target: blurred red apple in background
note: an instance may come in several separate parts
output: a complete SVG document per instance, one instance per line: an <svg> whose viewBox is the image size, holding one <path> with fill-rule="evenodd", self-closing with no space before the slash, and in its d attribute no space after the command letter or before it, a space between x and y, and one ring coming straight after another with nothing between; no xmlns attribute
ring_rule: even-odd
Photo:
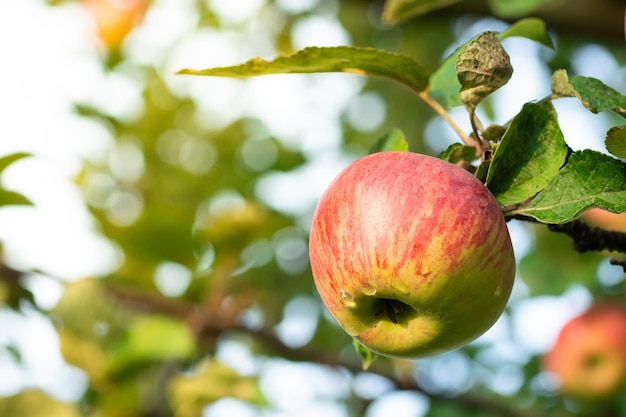
<svg viewBox="0 0 626 417"><path fill-rule="evenodd" d="M465 345L489 329L503 312L511 291L514 279L515 261L509 234L499 206L494 197L482 183L466 170L433 157L407 152L381 152L364 157L347 167L332 183L321 198L314 215L310 237L310 256L313 275L318 292L330 313L347 332L371 350L384 355L413 358L439 354Z"/></svg>
<svg viewBox="0 0 626 417"><path fill-rule="evenodd" d="M574 398L590 400L607 398L618 391L626 381L626 306L621 304L605 302L601 302L593 306L582 314L570 320L562 329L552 349L544 355L542 362L543 369L555 375L559 379L561 393Z"/></svg>
<svg viewBox="0 0 626 417"><path fill-rule="evenodd" d="M600 228L611 231L616 231L626 233L626 213L615 213L599 208L593 208L583 212L582 219L591 225Z"/></svg>
<svg viewBox="0 0 626 417"><path fill-rule="evenodd" d="M126 35L141 22L149 4L149 0L82 0L83 5L94 20L97 36L107 49L118 49Z"/></svg>

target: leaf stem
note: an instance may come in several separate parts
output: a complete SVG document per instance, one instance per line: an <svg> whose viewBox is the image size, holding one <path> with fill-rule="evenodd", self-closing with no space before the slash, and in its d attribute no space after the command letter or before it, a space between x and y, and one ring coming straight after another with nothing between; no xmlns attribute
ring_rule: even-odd
<svg viewBox="0 0 626 417"><path fill-rule="evenodd" d="M466 110L467 109L469 113L470 121L473 132L475 138L480 138L480 134L479 131L483 129L476 115L476 107L470 106L466 106Z"/></svg>
<svg viewBox="0 0 626 417"><path fill-rule="evenodd" d="M445 120L466 145L475 147L477 156L481 155L483 150L480 141L473 138L465 133L451 117L447 111L435 100L431 97L427 89L419 92L418 96L438 114Z"/></svg>
<svg viewBox="0 0 626 417"><path fill-rule="evenodd" d="M481 147L480 151L484 161L485 156L492 148L490 143L482 138L481 133L484 129L480 120L476 114L476 106L465 106L468 111L473 132L474 136L479 143Z"/></svg>

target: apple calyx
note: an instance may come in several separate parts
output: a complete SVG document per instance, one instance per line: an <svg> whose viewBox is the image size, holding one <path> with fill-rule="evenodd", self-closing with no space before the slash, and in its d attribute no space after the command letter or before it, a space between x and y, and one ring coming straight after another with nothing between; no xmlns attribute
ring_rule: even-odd
<svg viewBox="0 0 626 417"><path fill-rule="evenodd" d="M379 316L386 312L388 318L392 323L397 324L402 321L408 318L404 316L409 315L408 320L414 315L410 313L414 312L414 310L406 304L398 300L391 299L387 299L379 298L377 305L377 309L374 316Z"/></svg>
<svg viewBox="0 0 626 417"><path fill-rule="evenodd" d="M372 324L382 320L387 320L394 324L402 325L413 318L418 313L410 305L400 300L393 298L387 298L375 296L376 290L372 288L369 294L367 290L363 292L361 296L355 297L343 290L341 291L342 295L342 305L353 310L355 314L372 318Z"/></svg>

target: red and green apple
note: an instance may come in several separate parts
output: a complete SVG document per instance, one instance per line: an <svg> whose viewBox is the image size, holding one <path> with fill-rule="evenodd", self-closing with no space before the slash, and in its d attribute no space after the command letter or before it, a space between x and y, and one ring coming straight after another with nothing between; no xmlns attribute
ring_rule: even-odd
<svg viewBox="0 0 626 417"><path fill-rule="evenodd" d="M430 156L408 152L379 152L357 160L338 175L320 199L313 218L310 235L310 257L313 276L320 297L332 316L348 333L374 352L393 357L417 358L438 354L464 346L488 330L502 314L511 292L515 271L515 260L509 233L499 205L488 189L471 173L455 165Z"/></svg>

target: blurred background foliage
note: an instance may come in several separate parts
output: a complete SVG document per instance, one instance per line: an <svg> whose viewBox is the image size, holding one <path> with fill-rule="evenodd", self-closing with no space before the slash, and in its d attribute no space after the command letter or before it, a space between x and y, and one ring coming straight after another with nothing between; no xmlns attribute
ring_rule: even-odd
<svg viewBox="0 0 626 417"><path fill-rule="evenodd" d="M350 0L161 1L139 0L48 0L45 9L80 8L97 61L107 76L130 82L141 94L128 108L111 108L96 98L74 103L74 114L102 127L111 139L105 151L83 161L75 182L100 232L116 250L118 262L109 274L70 281L41 270L18 270L6 256L0 274L0 305L19 314L36 314L53 324L59 341L38 349L59 349L66 364L81 371L73 399L26 384L0 399L0 415L63 417L316 415L333 416L626 416L625 394L591 405L559 395L554 381L540 369L540 356L549 345L527 342L533 338L555 340L554 327L542 330L542 313L548 323L553 310L565 303L569 315L581 311L596 298L624 298L624 273L602 253L576 254L568 237L512 220L519 265L518 282L509 309L493 331L461 351L413 362L379 358L364 372L348 336L329 318L318 300L310 274L307 247L308 225L320 191L344 164L364 154L373 142L394 127L404 130L412 151L436 155L456 139L425 105L407 91L389 81L345 75L286 76L247 81L195 79L172 75L175 70L196 65L236 64L256 55L268 58L306 46L345 43L403 52L413 56L428 70L433 72L444 57L476 32L506 28L506 20L535 15L545 18L557 47L554 52L526 41L510 42L512 59L519 57L520 87L549 92L549 70L564 68L573 74L590 67L580 63L601 57L613 61L614 77L604 81L621 92L626 88L623 9L617 1L463 1L392 27L381 23L383 2ZM523 104L524 92L519 89L491 97L482 108L486 120L504 120ZM62 293L53 307L39 305L30 278L37 274L61 285ZM161 28L166 35L178 8L194 18L162 49L149 42ZM585 23L560 18L562 11L585 13L587 3L597 4ZM1 205L30 203L17 192L1 189ZM7 342L1 355L19 366L22 356L19 348ZM194 41L197 45L192 63L171 58ZM598 141L613 118L599 116L595 119ZM0 161L0 170L29 155L13 154ZM291 92L302 101L291 109ZM625 228L623 216L611 226ZM526 65L540 70L525 73Z"/></svg>

